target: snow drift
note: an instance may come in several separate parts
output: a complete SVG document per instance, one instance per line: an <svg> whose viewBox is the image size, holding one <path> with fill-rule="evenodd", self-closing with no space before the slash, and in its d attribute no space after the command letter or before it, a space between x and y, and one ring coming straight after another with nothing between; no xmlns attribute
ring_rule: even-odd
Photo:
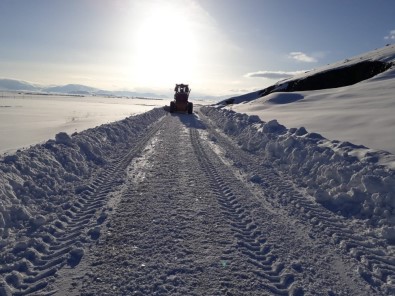
<svg viewBox="0 0 395 296"><path fill-rule="evenodd" d="M347 142L329 141L317 133L308 133L304 127L288 129L275 120L264 122L254 115L250 116L219 108L207 107L201 107L202 112L206 115L221 129L228 135L235 139L243 149L256 153L260 157L270 161L284 173L289 176L298 184L304 186L309 194L326 207L345 216L365 219L369 226L384 226L383 235L389 239L395 239L395 193L395 175L394 170L380 164L383 152L369 152L357 157L364 148ZM384 157L394 157L387 153Z"/></svg>
<svg viewBox="0 0 395 296"><path fill-rule="evenodd" d="M43 144L37 145L23 151L18 150L15 154L6 156L0 160L0 234L4 239L19 229L27 228L31 231L56 218L55 213L64 212L71 206L73 194L90 189L85 185L90 183L99 169L113 160L115 150L130 145L135 138L143 134L147 127L164 115L163 109L158 108L151 111L110 124L102 125L70 136L63 132L56 135L55 140L50 140Z"/></svg>

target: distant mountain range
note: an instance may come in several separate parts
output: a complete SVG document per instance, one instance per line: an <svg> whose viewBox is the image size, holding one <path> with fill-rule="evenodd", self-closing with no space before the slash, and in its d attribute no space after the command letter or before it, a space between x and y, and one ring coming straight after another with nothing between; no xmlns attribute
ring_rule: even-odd
<svg viewBox="0 0 395 296"><path fill-rule="evenodd" d="M0 91L25 91L41 93L54 93L58 94L79 95L98 95L103 96L126 97L133 97L156 98L169 98L165 95L145 92L119 91L113 91L103 90L83 85L75 84L69 84L61 86L42 86L22 81L11 79L0 79Z"/></svg>

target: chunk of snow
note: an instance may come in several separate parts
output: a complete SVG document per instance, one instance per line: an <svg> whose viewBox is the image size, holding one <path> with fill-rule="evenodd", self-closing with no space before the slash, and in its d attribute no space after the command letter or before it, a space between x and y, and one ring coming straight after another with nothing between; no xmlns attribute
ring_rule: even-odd
<svg viewBox="0 0 395 296"><path fill-rule="evenodd" d="M68 146L70 146L72 144L72 140L70 136L66 133L65 132L61 132L57 134L56 133L55 140L57 144L64 144Z"/></svg>

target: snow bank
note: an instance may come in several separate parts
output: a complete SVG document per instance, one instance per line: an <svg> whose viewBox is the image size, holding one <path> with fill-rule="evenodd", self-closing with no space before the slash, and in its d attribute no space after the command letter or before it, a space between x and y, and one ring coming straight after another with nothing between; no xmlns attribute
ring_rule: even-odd
<svg viewBox="0 0 395 296"><path fill-rule="evenodd" d="M360 159L356 156L357 152L364 148L347 142L329 141L317 133L308 133L304 127L288 129L274 120L267 122L262 122L257 115L250 116L220 108L204 107L200 109L220 128L239 143L243 149L257 153L266 160L270 161L284 173L290 177L298 184L304 186L309 194L326 207L345 216L366 219L371 226L387 226L385 233L390 237L395 232L390 230L395 226L395 171L378 163L380 158L379 152L365 153Z"/></svg>
<svg viewBox="0 0 395 296"><path fill-rule="evenodd" d="M163 108L158 108L151 111L113 123L99 126L71 136L62 132L57 134L54 140L49 140L44 144L35 146L23 151L18 151L14 154L0 158L0 236L7 237L12 229L25 228L36 228L54 218L54 214L63 210L71 200L76 192L78 193L91 183L96 171L117 157L116 150L133 143L133 139L143 134L147 127L165 114Z"/></svg>

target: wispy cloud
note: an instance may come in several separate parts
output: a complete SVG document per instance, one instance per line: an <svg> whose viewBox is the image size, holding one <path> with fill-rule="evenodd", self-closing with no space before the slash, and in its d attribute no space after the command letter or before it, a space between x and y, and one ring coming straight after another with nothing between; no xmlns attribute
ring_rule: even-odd
<svg viewBox="0 0 395 296"><path fill-rule="evenodd" d="M317 59L302 52L292 52L289 54L289 58L294 59L298 61L304 62L311 63L317 62Z"/></svg>
<svg viewBox="0 0 395 296"><path fill-rule="evenodd" d="M246 88L234 89L230 89L229 92L236 93L247 93L254 92L262 88L253 87L255 88Z"/></svg>
<svg viewBox="0 0 395 296"><path fill-rule="evenodd" d="M395 40L395 30L391 30L388 35L383 38L386 40Z"/></svg>
<svg viewBox="0 0 395 296"><path fill-rule="evenodd" d="M289 78L296 75L306 72L305 70L301 71L295 71L291 72L279 71L259 71L248 73L244 76L247 77L259 77L276 80L281 79Z"/></svg>
<svg viewBox="0 0 395 296"><path fill-rule="evenodd" d="M238 93L246 93L249 91L246 89L230 89L229 92Z"/></svg>

